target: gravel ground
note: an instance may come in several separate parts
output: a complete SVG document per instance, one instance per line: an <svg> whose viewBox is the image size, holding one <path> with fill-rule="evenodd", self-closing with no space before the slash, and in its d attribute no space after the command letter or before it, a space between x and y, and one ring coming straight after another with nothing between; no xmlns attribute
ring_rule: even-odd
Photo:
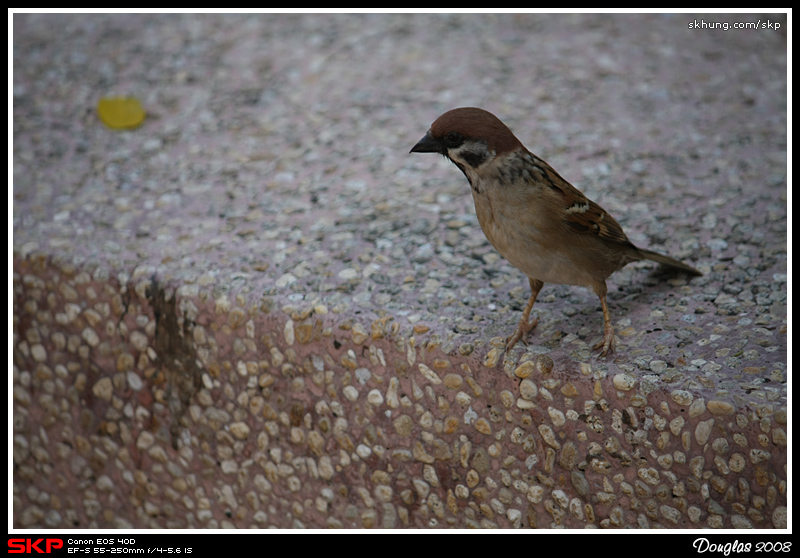
<svg viewBox="0 0 800 558"><path fill-rule="evenodd" d="M17 15L13 15L14 527L368 527L553 526L782 527L786 522L787 334L787 14L687 15ZM635 244L681 258L705 273L692 281L658 276L649 262L632 263L609 280L609 300L619 348L611 358L599 358L590 347L602 337L602 315L595 294L582 288L546 285L533 311L540 320L528 343L504 355L501 340L513 331L528 295L527 280L491 248L477 224L467 184L460 172L442 158L407 153L439 114L457 106L480 106L498 115L531 150L616 217ZM563 457L567 443L590 455L592 442L569 412L589 414L583 400L621 410L634 408L655 427L647 436L662 476L673 486L669 502L625 491L648 474L614 461L610 476ZM148 117L137 130L118 132L102 126L94 108L107 95L140 98ZM703 460L694 497L673 495L696 451ZM515 426L539 434L534 450L508 461ZM689 29L690 21L778 23L775 29ZM139 476L202 479L164 495ZM322 480L284 455L309 455L332 472ZM332 417L332 439L318 423L334 402L345 407L345 426ZM437 481L469 442L459 480ZM572 475L560 515L561 489L550 458ZM481 409L472 419L449 410L465 401ZM215 459L229 478L219 487L210 480ZM267 472L241 480L248 459ZM747 439L741 454L713 442L733 445L737 433ZM176 451L181 451L180 473L164 465ZM701 443L688 450L683 432ZM129 499L129 483L143 490ZM537 382L524 365L536 364Z"/></svg>

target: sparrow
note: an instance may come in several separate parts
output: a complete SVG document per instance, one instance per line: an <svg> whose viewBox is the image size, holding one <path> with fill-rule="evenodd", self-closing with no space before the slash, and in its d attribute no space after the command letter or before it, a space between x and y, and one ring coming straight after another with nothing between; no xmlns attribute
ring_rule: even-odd
<svg viewBox="0 0 800 558"><path fill-rule="evenodd" d="M531 293L518 326L506 342L506 350L510 350L537 325L538 319L529 322L530 313L542 287L547 283L590 287L600 299L604 320L604 340L593 347L604 356L614 351L615 339L606 297L607 291L606 279L614 272L634 261L651 260L691 276L702 276L698 270L678 260L656 252L636 247L628 238L619 224L610 214L563 178L546 162L528 150L504 123L494 115L480 108L467 107L450 110L435 120L423 138L411 149L410 153L439 153L454 163L465 175L470 185L478 220L488 240L505 259L528 277Z"/></svg>

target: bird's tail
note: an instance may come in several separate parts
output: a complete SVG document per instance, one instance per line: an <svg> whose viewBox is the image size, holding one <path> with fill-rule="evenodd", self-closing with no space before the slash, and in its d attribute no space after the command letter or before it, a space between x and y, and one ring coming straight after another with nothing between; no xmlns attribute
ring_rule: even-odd
<svg viewBox="0 0 800 558"><path fill-rule="evenodd" d="M703 274L696 269L674 258L653 251L642 249L638 249L645 259L651 260L667 266L676 270L681 271L693 276L700 276Z"/></svg>

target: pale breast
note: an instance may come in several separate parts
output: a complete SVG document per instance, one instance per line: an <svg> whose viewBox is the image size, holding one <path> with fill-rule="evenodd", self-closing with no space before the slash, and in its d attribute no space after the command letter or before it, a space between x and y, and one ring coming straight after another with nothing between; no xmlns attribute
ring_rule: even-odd
<svg viewBox="0 0 800 558"><path fill-rule="evenodd" d="M560 238L554 242L553 235L544 235L541 230L554 224L542 221L547 212L531 211L530 202L523 190L512 188L507 189L486 187L472 190L478 220L489 241L506 260L529 277L548 283L590 286L599 279L604 279L614 270L609 270L604 277L597 277L575 263L580 260L581 250L587 250L586 246L569 246L569 238Z"/></svg>

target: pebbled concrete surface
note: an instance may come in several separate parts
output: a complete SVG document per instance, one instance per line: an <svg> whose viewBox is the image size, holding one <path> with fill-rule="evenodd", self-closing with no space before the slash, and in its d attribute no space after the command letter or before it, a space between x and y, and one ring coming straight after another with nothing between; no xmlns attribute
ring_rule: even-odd
<svg viewBox="0 0 800 558"><path fill-rule="evenodd" d="M691 15L13 15L13 289L14 527L624 527L785 527L787 519L787 289L786 14ZM501 339L512 331L527 297L527 280L495 253L481 233L463 175L441 158L407 154L440 112L465 105L486 107L510 125L522 142L615 216L635 243L684 259L706 274L690 282L658 276L647 262L628 266L609 280L611 312L618 336L618 352L603 360L589 349L602 336L602 316L595 296L582 288L546 285L534 310L541 321L525 346L504 355ZM95 115L100 96L137 96L149 114L142 128L125 132L108 130ZM782 23L774 29L688 29L694 21Z"/></svg>

